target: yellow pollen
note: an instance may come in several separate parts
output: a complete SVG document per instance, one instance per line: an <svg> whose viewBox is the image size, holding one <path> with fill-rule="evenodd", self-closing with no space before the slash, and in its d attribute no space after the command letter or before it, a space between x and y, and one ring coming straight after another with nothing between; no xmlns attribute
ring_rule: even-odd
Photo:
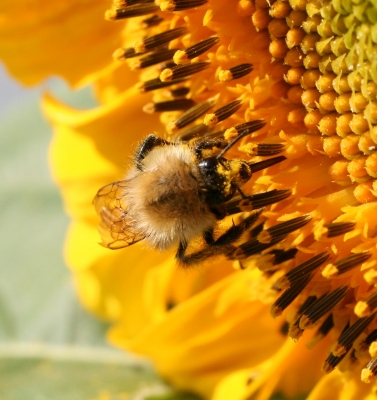
<svg viewBox="0 0 377 400"><path fill-rule="evenodd" d="M218 116L217 118L216 114L206 114L204 118L204 124L211 127L216 125L218 122Z"/></svg>
<svg viewBox="0 0 377 400"><path fill-rule="evenodd" d="M172 0L164 0L160 3L160 7L161 11L166 12L172 12L174 11L176 7L176 3Z"/></svg>
<svg viewBox="0 0 377 400"><path fill-rule="evenodd" d="M231 140L237 137L238 133L235 127L234 127L227 129L224 133L224 138L227 140Z"/></svg>
<svg viewBox="0 0 377 400"><path fill-rule="evenodd" d="M272 237L267 231L262 231L257 237L258 241L261 243L270 243L273 238Z"/></svg>
<svg viewBox="0 0 377 400"><path fill-rule="evenodd" d="M222 82L229 82L233 79L233 75L232 75L231 71L227 70L221 70L219 73L219 80Z"/></svg>
<svg viewBox="0 0 377 400"><path fill-rule="evenodd" d="M347 352L347 348L339 344L337 344L333 350L332 352L335 356L339 357L346 353Z"/></svg>
<svg viewBox="0 0 377 400"><path fill-rule="evenodd" d="M331 279L336 276L337 276L339 272L336 266L332 264L328 264L324 269L322 272L322 276L326 278L327 279Z"/></svg>
<svg viewBox="0 0 377 400"><path fill-rule="evenodd" d="M188 64L191 62L188 58L186 52L182 50L178 50L174 55L173 60L177 65L183 65Z"/></svg>
<svg viewBox="0 0 377 400"><path fill-rule="evenodd" d="M115 50L113 54L113 58L117 60L121 60L125 59L125 53L123 49L119 48L120 49Z"/></svg>
<svg viewBox="0 0 377 400"><path fill-rule="evenodd" d="M356 315L360 318L369 316L371 314L371 310L372 311L367 303L363 301L359 301L356 305L354 311Z"/></svg>
<svg viewBox="0 0 377 400"><path fill-rule="evenodd" d="M166 69L162 71L160 75L160 80L163 82L167 82L172 80L173 74L172 70L170 69Z"/></svg>
<svg viewBox="0 0 377 400"><path fill-rule="evenodd" d="M371 343L368 350L371 357L377 357L377 342L375 341Z"/></svg>
<svg viewBox="0 0 377 400"><path fill-rule="evenodd" d="M105 15L105 19L108 20L115 20L116 18L116 10L114 9L108 9L110 10L106 10Z"/></svg>
<svg viewBox="0 0 377 400"><path fill-rule="evenodd" d="M241 151L250 156L254 156L258 154L258 145L253 143L247 143L246 145L242 146L240 146L240 151Z"/></svg>
<svg viewBox="0 0 377 400"><path fill-rule="evenodd" d="M362 382L367 383L371 383L374 378L375 378L375 374L370 370L366 368L364 368L361 373L361 378Z"/></svg>
<svg viewBox="0 0 377 400"><path fill-rule="evenodd" d="M133 47L134 47L135 51L138 53L144 53L145 51L145 43L143 41L139 41L135 43Z"/></svg>

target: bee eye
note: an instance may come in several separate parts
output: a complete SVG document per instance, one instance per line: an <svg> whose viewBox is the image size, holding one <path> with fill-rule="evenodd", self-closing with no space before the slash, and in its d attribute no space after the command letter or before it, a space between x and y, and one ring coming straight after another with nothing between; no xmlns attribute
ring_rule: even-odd
<svg viewBox="0 0 377 400"><path fill-rule="evenodd" d="M216 157L209 157L204 159L199 163L199 167L202 168L214 170L217 166L219 162Z"/></svg>

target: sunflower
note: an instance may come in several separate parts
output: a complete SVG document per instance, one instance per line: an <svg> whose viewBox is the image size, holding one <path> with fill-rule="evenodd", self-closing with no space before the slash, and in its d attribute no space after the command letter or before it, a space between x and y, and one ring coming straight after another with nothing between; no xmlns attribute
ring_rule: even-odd
<svg viewBox="0 0 377 400"><path fill-rule="evenodd" d="M375 57L377 9L372 1L268 0L164 0L153 2L116 0L105 13L109 28L104 29L97 3L81 2L95 32L108 31L112 41L97 35L93 48L81 50L80 59L90 50L97 62L79 64L74 82L93 82L101 105L90 111L75 111L46 95L43 108L56 129L50 157L73 221L67 240L67 258L74 271L82 301L90 310L114 322L108 336L112 343L151 358L160 374L178 387L217 399L268 399L277 391L291 397L310 392L309 398L374 398L376 390L374 379L377 372L376 271L377 149L377 74ZM155 130L169 140L216 134L236 135L241 125L262 118L267 125L246 137L231 156L259 161L254 149L260 144L283 144L286 160L254 175L244 192L256 194L277 190L289 191L290 196L265 208L252 232L252 249L234 261L218 258L188 272L177 269L171 252L158 254L140 244L113 253L96 245L98 220L90 203L99 187L122 178L134 143ZM103 49L113 49L113 61L103 57ZM75 40L72 47L86 41Z"/></svg>

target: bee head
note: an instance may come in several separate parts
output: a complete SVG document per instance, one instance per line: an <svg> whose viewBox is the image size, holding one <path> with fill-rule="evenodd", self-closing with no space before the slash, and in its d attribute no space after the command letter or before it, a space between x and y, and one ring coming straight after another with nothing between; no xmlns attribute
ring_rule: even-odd
<svg viewBox="0 0 377 400"><path fill-rule="evenodd" d="M251 178L252 174L251 168L247 162L243 160L230 160L220 157L221 158L214 156L205 158L198 163L198 167L204 184L206 199L207 203L211 205L220 204L229 200L233 197L236 189L244 184Z"/></svg>

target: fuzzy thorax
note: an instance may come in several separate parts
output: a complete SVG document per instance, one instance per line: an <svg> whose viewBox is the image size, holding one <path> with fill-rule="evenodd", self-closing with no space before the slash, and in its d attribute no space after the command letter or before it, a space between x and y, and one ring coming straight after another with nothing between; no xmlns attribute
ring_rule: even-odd
<svg viewBox="0 0 377 400"><path fill-rule="evenodd" d="M213 226L215 222L215 217L209 210L201 192L201 182L194 154L187 144L177 146L162 146L155 149L147 155L143 161L143 168L141 172L133 170L127 178L131 178L129 182L129 187L126 194L129 215L135 222L140 232L146 235L146 239L152 246L162 250L170 247L180 241L187 242Z"/></svg>

